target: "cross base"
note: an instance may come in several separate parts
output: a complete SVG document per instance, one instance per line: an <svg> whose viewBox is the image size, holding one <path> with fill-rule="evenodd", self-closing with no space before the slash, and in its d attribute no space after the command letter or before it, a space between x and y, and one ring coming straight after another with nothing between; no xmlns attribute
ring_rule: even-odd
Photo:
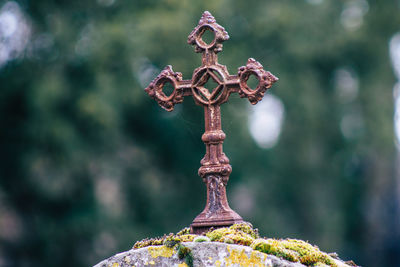
<svg viewBox="0 0 400 267"><path fill-rule="evenodd" d="M196 234L201 234L208 230L212 227L216 228L229 226L238 223L244 222L240 215L239 215L229 207L226 196L226 184L229 177L217 174L212 174L206 176L204 180L207 186L207 201L205 209L195 218L190 227L191 233Z"/></svg>
<svg viewBox="0 0 400 267"><path fill-rule="evenodd" d="M221 219L223 220L216 218L212 219L210 218L206 218L206 214L203 212L196 217L190 226L190 233L199 235L205 233L203 232L207 232L210 228L214 228L228 227L234 224L245 222L244 221L237 213L232 210L229 211L231 212L226 212L226 213L222 215L223 214L219 215L225 219Z"/></svg>

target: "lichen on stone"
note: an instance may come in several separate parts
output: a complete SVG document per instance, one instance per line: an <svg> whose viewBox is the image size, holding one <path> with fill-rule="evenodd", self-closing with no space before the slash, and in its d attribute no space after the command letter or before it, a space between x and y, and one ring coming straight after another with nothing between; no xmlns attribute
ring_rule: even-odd
<svg viewBox="0 0 400 267"><path fill-rule="evenodd" d="M173 256L174 252L175 251L171 248L164 246L158 246L160 247L154 246L152 246L148 248L148 250L149 254L154 258L163 257L168 258Z"/></svg>
<svg viewBox="0 0 400 267"><path fill-rule="evenodd" d="M168 247L173 247L177 244L181 242L192 242L199 235L187 234L182 234L182 230L180 233L175 235L171 233L169 235L165 235L162 237L151 238L149 239L147 238L136 242L133 247L135 249L151 246L157 246L164 245Z"/></svg>
<svg viewBox="0 0 400 267"><path fill-rule="evenodd" d="M191 228L187 227L185 228L184 228L177 233L176 235L180 236L183 235L190 234L190 229Z"/></svg>
<svg viewBox="0 0 400 267"><path fill-rule="evenodd" d="M232 249L228 246L227 249L229 252L229 256L225 259L228 267L229 266L234 266L238 265L243 266L257 266L262 267L266 266L265 263L265 258L259 255L263 255L254 251L250 254L250 256L247 255L244 250L240 250Z"/></svg>
<svg viewBox="0 0 400 267"><path fill-rule="evenodd" d="M177 252L180 259L185 259L185 263L189 266L192 266L193 260L190 249L184 246L181 242L220 242L248 246L254 250L285 259L292 262L298 262L308 266L338 266L335 260L338 254L331 254L331 256L326 253L320 251L318 247L301 240L293 239L283 239L259 238L258 230L253 228L250 223L235 224L229 227L218 228L205 233L202 235L189 234L189 228L185 228L176 234L165 235L162 237L142 240L135 243L134 249L151 246L162 246L168 248Z"/></svg>
<svg viewBox="0 0 400 267"><path fill-rule="evenodd" d="M312 266L318 263L322 263L331 266L337 266L337 265L332 257L325 253L320 251L318 247L312 245L304 241L295 239L283 239L279 240L275 239L255 239L251 245L251 247L255 250L280 257L288 260L294 262L300 262L305 265Z"/></svg>
<svg viewBox="0 0 400 267"><path fill-rule="evenodd" d="M135 243L133 247L134 249L143 248L141 247L156 246L163 245L164 241L166 236L162 237L154 238L147 239L147 238L142 240Z"/></svg>
<svg viewBox="0 0 400 267"><path fill-rule="evenodd" d="M179 236L181 242L193 242L196 237L198 237L198 235L190 234L187 234Z"/></svg>
<svg viewBox="0 0 400 267"><path fill-rule="evenodd" d="M231 229L235 231L239 231L247 234L251 236L251 237L255 239L259 238L258 228L253 228L253 226L249 223L244 222L244 223L235 224L229 227Z"/></svg>
<svg viewBox="0 0 400 267"><path fill-rule="evenodd" d="M206 236L212 241L227 243L232 244L236 244L248 246L252 243L254 239L251 235L246 232L248 231L243 231L237 226L235 225L228 228L219 228L210 232L206 233Z"/></svg>

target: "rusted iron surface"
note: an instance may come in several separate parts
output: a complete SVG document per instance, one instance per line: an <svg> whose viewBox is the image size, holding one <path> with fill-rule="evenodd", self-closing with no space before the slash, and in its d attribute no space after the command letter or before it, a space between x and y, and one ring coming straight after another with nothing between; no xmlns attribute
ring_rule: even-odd
<svg viewBox="0 0 400 267"><path fill-rule="evenodd" d="M192 96L197 104L204 107L205 119L205 133L201 136L206 148L205 156L201 161L201 166L198 173L207 186L207 201L205 209L196 217L191 225L191 232L198 234L212 228L225 226L244 221L241 217L229 207L226 195L226 187L232 168L227 157L224 153L222 147L225 135L221 128L221 118L220 105L227 101L231 93L238 92L241 98L246 98L254 105L263 98L265 91L271 87L278 79L269 72L264 70L261 64L252 58L248 59L246 66L240 67L237 75L230 75L226 67L218 63L217 53L222 51L222 43L230 38L223 27L216 23L215 18L206 10L197 25L188 37L188 43L195 46L195 52L202 53L202 65L193 71L192 80L183 80L181 73L173 71L170 65L165 68L150 84L145 90L163 108L168 111L173 111L174 105L182 102L184 96ZM258 85L255 89L251 89L246 82L252 74L258 79ZM212 31L214 38L209 44L202 38L205 31ZM170 95L166 95L162 90L166 82L173 85L174 89ZM213 80L215 88L207 88L209 79Z"/></svg>

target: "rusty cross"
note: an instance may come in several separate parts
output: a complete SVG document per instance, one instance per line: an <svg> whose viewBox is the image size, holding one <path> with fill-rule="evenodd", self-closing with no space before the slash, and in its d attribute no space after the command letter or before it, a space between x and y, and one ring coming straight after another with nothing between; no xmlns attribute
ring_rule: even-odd
<svg viewBox="0 0 400 267"><path fill-rule="evenodd" d="M230 225L244 221L241 217L229 207L226 195L226 186L232 169L229 160L223 151L222 146L226 134L221 130L221 116L220 105L227 102L230 94L236 92L243 98L247 98L253 105L262 99L266 90L270 88L278 79L269 72L264 70L260 63L250 58L245 66L240 67L237 75L230 75L226 67L218 63L217 53L222 51L222 42L228 40L229 36L223 27L216 23L215 18L206 10L197 25L188 37L188 43L195 46L195 52L202 53L202 65L193 71L192 80L183 80L181 73L173 71L170 65L165 68L150 84L145 90L151 98L155 99L161 107L168 111L172 111L175 104L183 102L183 96L193 96L195 103L204 107L205 117L205 132L201 137L207 149L198 172L199 175L207 186L207 201L205 209L195 218L191 225L191 233L199 234L212 227L216 228ZM254 89L248 86L247 81L252 74L258 79L258 86ZM169 96L162 91L166 83L173 84L174 90ZM210 31L215 36L211 42L206 42L203 36L206 31ZM216 83L215 88L208 89L207 83L210 78Z"/></svg>

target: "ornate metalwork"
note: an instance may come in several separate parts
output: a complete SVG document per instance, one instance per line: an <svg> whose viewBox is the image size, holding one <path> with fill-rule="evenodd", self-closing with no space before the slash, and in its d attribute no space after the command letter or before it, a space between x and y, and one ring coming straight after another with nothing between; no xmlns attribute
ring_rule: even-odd
<svg viewBox="0 0 400 267"><path fill-rule="evenodd" d="M226 136L221 127L221 118L220 105L227 102L230 94L237 92L242 98L246 98L254 105L263 98L264 94L278 79L269 72L264 70L262 65L251 57L245 66L240 67L237 75L230 75L226 67L218 63L217 53L222 52L222 43L230 38L223 27L216 23L215 18L206 10L197 25L188 37L188 43L195 46L195 52L202 53L202 65L193 71L192 80L183 80L181 73L173 71L170 65L165 68L150 84L145 90L161 107L168 111L173 111L174 105L182 102L184 96L192 96L197 104L204 107L205 117L205 133L201 136L206 148L205 156L201 161L201 166L198 173L207 186L207 201L205 209L196 217L191 225L191 232L198 234L203 232L212 227L221 227L243 222L242 218L230 208L226 196L226 186L232 169L229 160L223 151L222 145ZM258 86L252 90L246 83L252 74L258 79ZM167 82L173 85L174 90L168 97L163 91L163 87ZM205 31L211 31L215 38L208 43L202 39ZM211 78L216 84L215 88L207 88L207 83Z"/></svg>

